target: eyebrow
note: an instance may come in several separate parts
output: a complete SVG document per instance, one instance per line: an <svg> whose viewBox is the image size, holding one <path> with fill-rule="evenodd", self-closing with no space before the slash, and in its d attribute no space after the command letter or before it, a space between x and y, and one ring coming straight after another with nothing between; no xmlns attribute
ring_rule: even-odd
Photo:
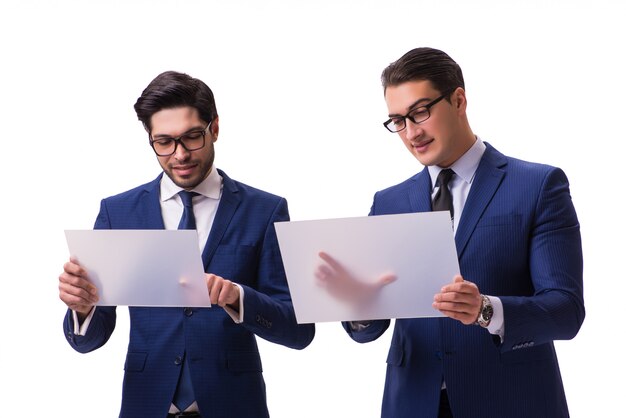
<svg viewBox="0 0 626 418"><path fill-rule="evenodd" d="M420 98L408 107L408 109L407 113L409 113L417 107L423 102L429 102L433 100L429 98ZM405 115L397 114L388 114L389 117L403 116Z"/></svg>
<svg viewBox="0 0 626 418"><path fill-rule="evenodd" d="M183 136L188 134L192 132L201 131L205 129L206 128L198 127L193 127L189 129L180 135L178 136ZM158 134L156 135L152 135L152 138L167 139L172 139L176 137L170 135L164 134Z"/></svg>

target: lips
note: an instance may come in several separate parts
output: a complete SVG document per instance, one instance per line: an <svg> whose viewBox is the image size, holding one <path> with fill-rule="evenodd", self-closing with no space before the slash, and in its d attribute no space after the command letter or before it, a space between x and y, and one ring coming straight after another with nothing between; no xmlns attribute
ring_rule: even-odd
<svg viewBox="0 0 626 418"><path fill-rule="evenodd" d="M196 164L191 164L187 165L181 165L173 166L171 170L180 176L188 176L192 174L194 170L197 166Z"/></svg>
<svg viewBox="0 0 626 418"><path fill-rule="evenodd" d="M425 151L428 145L434 141L434 139L427 139L429 140L425 140L418 142L411 142L411 146L419 152Z"/></svg>

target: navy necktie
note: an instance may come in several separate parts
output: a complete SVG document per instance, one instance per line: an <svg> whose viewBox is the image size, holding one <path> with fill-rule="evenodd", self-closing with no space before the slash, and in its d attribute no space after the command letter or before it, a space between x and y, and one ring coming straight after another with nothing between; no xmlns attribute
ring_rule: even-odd
<svg viewBox="0 0 626 418"><path fill-rule="evenodd" d="M193 197L199 195L197 193L184 190L178 193L184 205L184 211L179 223L178 229L196 229L196 225L195 218L193 211L192 200Z"/></svg>
<svg viewBox="0 0 626 418"><path fill-rule="evenodd" d="M187 354L186 353L181 366L182 368L179 379L173 402L176 407L182 412L190 406L195 399L193 388L189 371ZM196 229L195 217L193 212L192 197L199 195L194 192L189 192L184 190L178 193L184 205L183 214L179 223L178 229Z"/></svg>
<svg viewBox="0 0 626 418"><path fill-rule="evenodd" d="M432 211L450 211L451 218L454 219L454 210L452 196L450 191L448 185L452 177L455 173L452 169L444 169L439 174L437 178L436 184L439 188L432 201Z"/></svg>

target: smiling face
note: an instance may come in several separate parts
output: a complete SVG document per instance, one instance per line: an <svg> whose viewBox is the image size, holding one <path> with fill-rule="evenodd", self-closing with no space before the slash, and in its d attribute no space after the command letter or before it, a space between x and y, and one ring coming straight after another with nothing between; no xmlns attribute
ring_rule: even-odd
<svg viewBox="0 0 626 418"><path fill-rule="evenodd" d="M401 130L398 134L407 148L418 160L422 164L426 166L436 165L442 167L449 167L471 147L475 139L468 125L465 111L467 103L464 90L459 87L450 94L450 102L444 99L430 107L430 118L420 123L414 123L407 119L405 129ZM428 80L419 80L388 86L385 92L385 96L390 118L401 116L405 115L418 107L426 105L440 96L442 92L436 90Z"/></svg>
<svg viewBox="0 0 626 418"><path fill-rule="evenodd" d="M204 147L194 151L188 151L179 143L174 154L167 156L157 156L159 163L164 171L177 186L190 190L199 184L208 176L214 161L214 143L217 139L219 128L219 121L216 116L206 134ZM156 140L161 139L176 138L187 133L205 129L209 123L200 119L197 109L189 106L164 109L153 114L150 121L151 128L151 139Z"/></svg>

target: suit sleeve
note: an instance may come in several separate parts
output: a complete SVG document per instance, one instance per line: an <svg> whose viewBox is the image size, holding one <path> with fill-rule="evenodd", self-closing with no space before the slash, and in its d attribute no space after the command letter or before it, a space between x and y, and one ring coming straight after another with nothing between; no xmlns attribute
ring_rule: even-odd
<svg viewBox="0 0 626 418"><path fill-rule="evenodd" d="M114 330L116 322L116 307L96 306L94 313L88 328L84 336L74 334L74 324L72 311L68 309L63 322L63 329L69 344L73 348L78 352L85 353L92 351L102 346L107 342ZM100 211L95 224L94 229L110 229L110 225L107 213L104 199L101 203Z"/></svg>
<svg viewBox="0 0 626 418"><path fill-rule="evenodd" d="M263 339L295 349L302 349L309 345L313 339L315 332L315 324L301 324L297 323L282 261L275 229L274 222L288 221L289 217L286 199L281 198L274 210L267 225L263 243L260 250L260 259L256 283L254 287L243 285L245 293L243 326Z"/></svg>
<svg viewBox="0 0 626 418"><path fill-rule="evenodd" d="M504 343L501 347L502 351L527 347L552 341L573 338L579 330L585 317L585 311L583 299L583 262L580 229L577 217L570 195L567 177L560 169L552 169L545 177L537 203L533 229L529 238L529 270L535 293L530 297L506 296L499 296L503 304L505 327Z"/></svg>
<svg viewBox="0 0 626 418"><path fill-rule="evenodd" d="M366 321L362 322L363 327L353 327L350 321L343 321L342 325L344 329L353 340L360 343L365 343L373 341L379 338L389 328L391 320L380 320ZM376 214L375 211L376 198L379 193L375 193L374 200L368 216L372 216Z"/></svg>

